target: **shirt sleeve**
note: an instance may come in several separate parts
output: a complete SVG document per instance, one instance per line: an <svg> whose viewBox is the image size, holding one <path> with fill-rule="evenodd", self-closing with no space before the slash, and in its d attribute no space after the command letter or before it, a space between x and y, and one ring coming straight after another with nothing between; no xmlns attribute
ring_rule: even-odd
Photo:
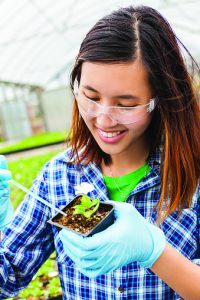
<svg viewBox="0 0 200 300"><path fill-rule="evenodd" d="M46 222L50 219L50 209L42 203L32 197L27 195L24 200L18 208L15 214L15 216L12 222L2 233L2 240L0 246L0 299L5 299L18 294L20 290L26 287L40 267L54 250L54 240L51 225ZM31 191L48 201L48 194L45 182L45 172L47 175L47 171L43 170L36 179L33 184Z"/></svg>
<svg viewBox="0 0 200 300"><path fill-rule="evenodd" d="M196 258L195 258L191 260L192 262L200 267L200 197L199 195L197 202L197 251ZM184 298L182 298L176 293L174 294L175 300L181 300Z"/></svg>

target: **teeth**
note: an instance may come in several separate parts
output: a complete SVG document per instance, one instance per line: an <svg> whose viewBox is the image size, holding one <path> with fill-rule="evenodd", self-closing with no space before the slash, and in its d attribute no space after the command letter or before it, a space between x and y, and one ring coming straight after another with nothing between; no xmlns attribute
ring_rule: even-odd
<svg viewBox="0 0 200 300"><path fill-rule="evenodd" d="M105 132L101 130L100 131L101 133L104 137L111 138L120 134L121 132L120 131L114 132Z"/></svg>

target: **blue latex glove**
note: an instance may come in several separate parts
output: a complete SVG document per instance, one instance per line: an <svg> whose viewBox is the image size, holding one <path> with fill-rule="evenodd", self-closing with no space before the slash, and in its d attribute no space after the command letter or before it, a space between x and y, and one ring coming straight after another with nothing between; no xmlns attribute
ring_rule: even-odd
<svg viewBox="0 0 200 300"><path fill-rule="evenodd" d="M0 155L0 230L1 230L9 224L13 216L13 209L10 202L9 197L10 191L8 181L9 180L11 179L11 174L7 169L7 164L4 156L2 155Z"/></svg>
<svg viewBox="0 0 200 300"><path fill-rule="evenodd" d="M147 222L133 206L127 203L117 202L112 202L115 206L115 211L114 209L116 219L115 223L105 230L90 237L83 237L73 232L68 231L64 229L60 231L59 235L67 254L75 263L80 272L91 278L104 274L136 261L143 267L151 267L164 250L166 242L163 232L158 227Z"/></svg>

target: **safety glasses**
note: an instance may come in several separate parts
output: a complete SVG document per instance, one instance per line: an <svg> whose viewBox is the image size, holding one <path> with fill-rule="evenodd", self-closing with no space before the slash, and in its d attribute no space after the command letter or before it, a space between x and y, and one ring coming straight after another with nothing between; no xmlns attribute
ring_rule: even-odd
<svg viewBox="0 0 200 300"><path fill-rule="evenodd" d="M111 106L104 106L95 101L88 98L84 95L80 93L79 89L75 89L74 91L75 97L79 107L80 113L84 113L87 117L93 118L98 117L101 115L106 115L115 122L119 124L123 124L126 125L134 123L138 121L144 117L146 115L152 112L154 109L156 105L156 98L153 98L149 100L147 104L143 105L138 105L133 107Z"/></svg>

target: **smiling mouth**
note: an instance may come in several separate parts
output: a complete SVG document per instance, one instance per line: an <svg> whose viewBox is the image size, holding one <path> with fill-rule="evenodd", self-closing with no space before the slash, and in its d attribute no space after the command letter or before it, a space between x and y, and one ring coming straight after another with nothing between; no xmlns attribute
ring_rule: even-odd
<svg viewBox="0 0 200 300"><path fill-rule="evenodd" d="M116 131L110 132L106 132L100 129L98 129L101 135L107 138L111 138L116 136L119 135L124 132L124 130L122 131Z"/></svg>

